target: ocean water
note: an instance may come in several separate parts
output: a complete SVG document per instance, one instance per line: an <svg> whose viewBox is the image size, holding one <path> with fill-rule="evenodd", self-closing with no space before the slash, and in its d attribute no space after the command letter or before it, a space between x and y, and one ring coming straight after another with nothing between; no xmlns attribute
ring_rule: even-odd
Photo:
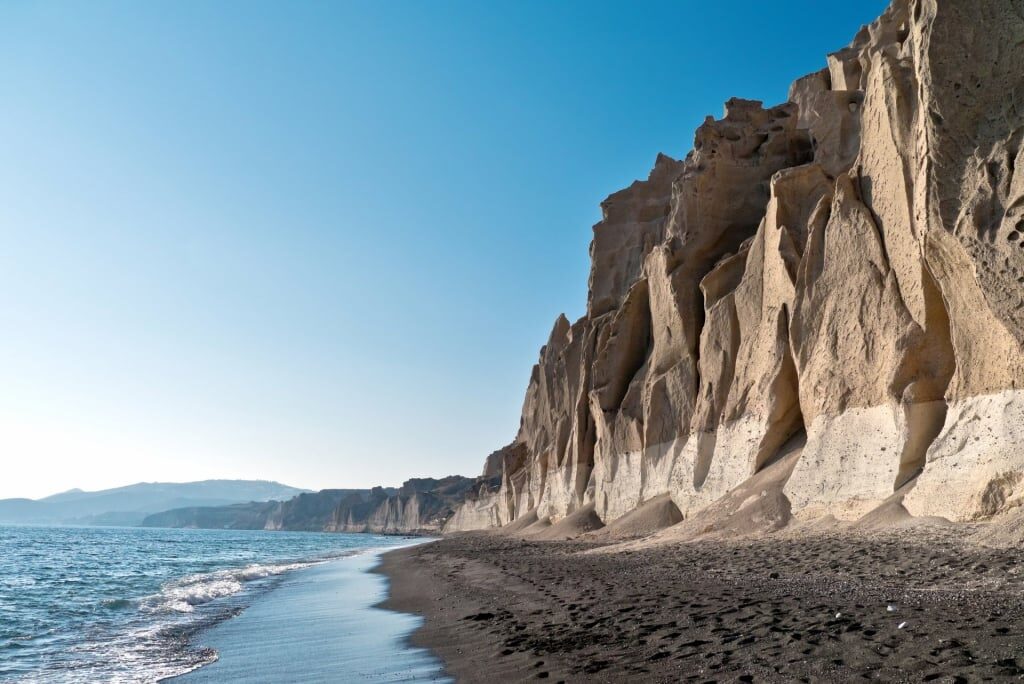
<svg viewBox="0 0 1024 684"><path fill-rule="evenodd" d="M219 659L218 650L202 644L202 635L270 595L288 578L379 549L411 543L406 539L369 535L284 532L115 528L0 526L0 680L35 682L97 681L112 682L147 682L190 672ZM344 576L323 590L347 594Z"/></svg>
<svg viewBox="0 0 1024 684"><path fill-rule="evenodd" d="M220 654L217 661L171 681L175 684L277 684L283 682L301 682L305 684L336 684L340 682L416 682L451 683L434 653L409 645L408 636L423 620L419 617L371 607L386 597L387 579L368 570L379 562L375 554L367 553L287 574L277 589L264 595L239 615L197 635L196 643L214 648Z"/></svg>

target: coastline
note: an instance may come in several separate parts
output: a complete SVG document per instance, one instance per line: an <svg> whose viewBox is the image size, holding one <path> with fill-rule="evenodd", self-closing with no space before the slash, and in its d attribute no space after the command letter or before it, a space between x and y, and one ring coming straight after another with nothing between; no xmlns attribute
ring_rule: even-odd
<svg viewBox="0 0 1024 684"><path fill-rule="evenodd" d="M505 575L487 563L449 553L446 539L386 552L373 571L388 578L388 597L378 605L388 610L422 616L423 621L408 639L413 646L428 649L443 661L445 673L459 682L504 682L540 678L555 682L568 680L570 671L566 663L555 657L537 657L529 651L508 649L503 646L501 633L487 630L497 606L507 605L510 601L521 601L520 610L544 611L544 603L531 597Z"/></svg>
<svg viewBox="0 0 1024 684"><path fill-rule="evenodd" d="M957 528L787 534L762 539L615 547L594 542L541 542L488 533L465 534L384 554L376 571L390 578L390 594L383 607L424 616L423 624L410 638L414 645L430 649L444 661L445 671L461 683L534 680L615 682L736 681L845 681L856 677L889 681L967 681L1024 676L1024 580L1016 551L965 544Z"/></svg>
<svg viewBox="0 0 1024 684"><path fill-rule="evenodd" d="M217 659L188 673L164 681L185 684L201 684L205 682L272 682L283 681L330 682L344 676L350 679L389 682L447 682L438 659L427 650L410 646L408 636L423 621L415 615L378 608L387 591L385 579L371 571L387 548L376 548L288 573L277 586L235 616L200 633L190 640L192 647L215 650ZM398 549L410 549L424 542L416 542Z"/></svg>

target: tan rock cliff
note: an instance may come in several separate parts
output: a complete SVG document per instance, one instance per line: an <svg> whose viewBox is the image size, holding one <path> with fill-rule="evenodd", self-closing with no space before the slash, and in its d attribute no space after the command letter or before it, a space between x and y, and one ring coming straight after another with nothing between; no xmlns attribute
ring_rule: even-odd
<svg viewBox="0 0 1024 684"><path fill-rule="evenodd" d="M649 176L602 202L603 218L594 228L587 314L576 323L559 317L531 375L516 441L488 458L484 485L451 517L447 530L503 526L526 514L555 522L589 506L608 525L653 498L668 495L686 519L715 503L780 457L784 445L797 438L803 446L783 487L784 506L797 517L858 518L901 490L909 513L968 520L1000 513L1024 500L1024 286L1024 125L1024 4L1005 0L896 0L878 20L861 30L849 47L827 56L825 69L795 81L787 104L765 109L757 102L731 99L721 120L708 119L696 132L693 151L681 162L660 154Z"/></svg>

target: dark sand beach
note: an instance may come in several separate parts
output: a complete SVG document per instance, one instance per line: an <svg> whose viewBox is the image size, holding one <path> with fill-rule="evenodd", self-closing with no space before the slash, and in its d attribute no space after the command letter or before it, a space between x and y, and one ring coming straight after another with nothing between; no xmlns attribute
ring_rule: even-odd
<svg viewBox="0 0 1024 684"><path fill-rule="evenodd" d="M391 595L385 606L425 616L424 625L412 636L413 644L434 649L458 682L499 682L532 679L572 682L901 681L974 682L1024 678L1024 583L1019 550L987 548L966 542L963 528L914 528L876 532L848 530L779 535L756 540L610 546L607 542L539 541L492 534L467 534L386 554L379 570L391 579Z"/></svg>

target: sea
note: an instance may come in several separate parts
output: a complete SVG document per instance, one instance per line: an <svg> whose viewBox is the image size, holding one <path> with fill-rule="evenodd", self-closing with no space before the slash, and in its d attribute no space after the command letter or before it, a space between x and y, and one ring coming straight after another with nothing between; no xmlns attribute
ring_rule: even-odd
<svg viewBox="0 0 1024 684"><path fill-rule="evenodd" d="M407 636L418 625L417 618L372 607L386 595L386 580L369 572L381 551L416 542L408 538L364 534L90 527L0 526L0 682L156 682L192 673L181 681L200 680L206 665L217 681L259 681L258 673L245 674L246 666L271 653L288 664L293 681L355 681L371 677L376 681L441 681L440 664L430 653L409 646ZM263 640L280 645L274 630L302 635L307 648L301 655L269 646L254 654L244 651ZM261 672L272 672L273 661L261 662ZM346 639L343 624L357 625Z"/></svg>

